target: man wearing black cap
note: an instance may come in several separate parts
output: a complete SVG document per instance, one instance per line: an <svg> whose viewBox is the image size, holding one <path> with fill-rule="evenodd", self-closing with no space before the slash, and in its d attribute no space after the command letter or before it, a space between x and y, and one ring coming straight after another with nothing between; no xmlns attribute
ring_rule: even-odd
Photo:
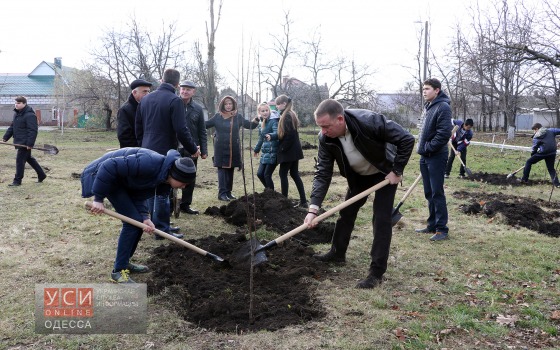
<svg viewBox="0 0 560 350"><path fill-rule="evenodd" d="M207 142L207 132L205 126L204 116L202 107L193 100L196 90L196 85L192 82L187 80L180 83L180 96L183 101L185 107L187 124L195 143L200 149L200 156L202 159L206 159L208 155ZM191 207L195 182L193 182L182 190L182 197L180 207L181 211L195 216L199 211ZM183 157L191 157L195 165L197 164L198 157L189 154L180 144L179 151Z"/></svg>
<svg viewBox="0 0 560 350"><path fill-rule="evenodd" d="M143 223L149 227L143 230L150 234L155 227L150 218L147 199L152 198L156 187L163 183L173 188L183 188L193 182L196 177L196 168L193 161L189 158L181 158L177 150L171 150L165 155L143 148L124 148L106 154L87 165L81 175L82 193L83 198L95 197L90 211L96 214L104 213L104 198L108 199L118 213ZM147 266L130 263L130 259L135 251L142 234L142 229L128 223L123 222L118 242L116 257L113 270L111 274L111 281L118 283L135 283L128 277L128 273L142 273L150 271Z"/></svg>
<svg viewBox="0 0 560 350"><path fill-rule="evenodd" d="M136 147L138 146L135 133L135 116L138 105L142 98L150 92L150 87L154 84L142 79L136 79L130 84L131 92L126 102L119 108L117 115L118 124L117 128L117 132L120 148L129 147Z"/></svg>

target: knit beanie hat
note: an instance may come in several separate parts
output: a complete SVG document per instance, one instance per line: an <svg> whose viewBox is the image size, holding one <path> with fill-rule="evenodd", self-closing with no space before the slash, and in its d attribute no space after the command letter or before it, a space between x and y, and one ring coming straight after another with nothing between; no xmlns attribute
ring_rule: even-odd
<svg viewBox="0 0 560 350"><path fill-rule="evenodd" d="M175 161L172 166L170 172L170 176L176 180L185 183L191 183L195 180L196 176L196 168L194 163L192 159L188 157L183 157L185 158L180 158Z"/></svg>

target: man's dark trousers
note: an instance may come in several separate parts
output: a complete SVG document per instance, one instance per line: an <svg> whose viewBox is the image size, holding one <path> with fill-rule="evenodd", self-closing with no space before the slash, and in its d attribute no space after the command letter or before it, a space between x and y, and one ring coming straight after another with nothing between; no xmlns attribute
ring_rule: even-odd
<svg viewBox="0 0 560 350"><path fill-rule="evenodd" d="M386 185L374 192L372 224L373 226L373 243L370 253L371 257L370 272L376 277L381 278L387 269L387 264L392 236L392 226L391 219L394 201L397 185ZM332 246L338 256L344 256L346 252L359 210L366 202L369 197L365 197L339 211L340 216L336 223L333 237ZM386 175L382 173L378 173L373 175L362 176L354 173L349 175L348 185L349 187L345 199L346 200L372 187L385 179Z"/></svg>

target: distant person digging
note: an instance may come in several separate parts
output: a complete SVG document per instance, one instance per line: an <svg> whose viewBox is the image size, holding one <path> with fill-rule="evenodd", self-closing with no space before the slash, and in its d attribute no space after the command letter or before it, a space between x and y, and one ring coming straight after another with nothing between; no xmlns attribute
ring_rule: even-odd
<svg viewBox="0 0 560 350"><path fill-rule="evenodd" d="M527 184L532 165L537 163L542 160L544 160L548 171L554 186L558 188L560 187L560 183L554 166L557 150L556 136L560 134L560 129L556 128L544 128L541 123L536 123L532 126L532 130L536 133L533 135L531 157L526 162L523 171L523 177L517 181Z"/></svg>
<svg viewBox="0 0 560 350"><path fill-rule="evenodd" d="M465 177L465 167L467 163L466 156L467 158L467 149L473 136L472 128L474 123L472 119L467 119L464 123L462 120L452 119L453 125L458 127L451 137L452 138L451 143L455 150L450 149L444 178L449 178L456 155L460 157L462 161L459 172L459 178L464 179Z"/></svg>
<svg viewBox="0 0 560 350"><path fill-rule="evenodd" d="M150 218L147 199L152 198L157 186L164 183L173 188L183 188L194 181L196 177L196 167L189 157L181 158L179 152L175 150L169 150L165 156L145 148L124 148L116 151L110 152L95 160L85 167L81 177L82 189L82 198L95 197L90 211L95 214L102 214L105 208L103 202L105 198L109 200L117 213L143 223L148 226L143 230L148 233L152 233L155 227ZM118 283L135 283L128 277L129 273L144 273L150 271L147 266L130 263L130 259L133 255L142 235L142 229L128 223L123 222L118 241L116 258L110 281Z"/></svg>

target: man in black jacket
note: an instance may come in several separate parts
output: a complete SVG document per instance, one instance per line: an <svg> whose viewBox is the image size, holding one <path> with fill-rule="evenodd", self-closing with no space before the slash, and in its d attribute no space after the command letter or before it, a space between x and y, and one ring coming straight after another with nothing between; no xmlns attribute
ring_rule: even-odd
<svg viewBox="0 0 560 350"><path fill-rule="evenodd" d="M175 94L180 81L180 72L174 69L165 69L162 83L156 90L143 98L138 107L136 115L136 136L140 147L151 149L163 155L167 154L169 150L178 148L178 140L189 153L196 157L200 155L199 149L194 142L186 123L185 109L181 98ZM182 234L172 233L170 227L170 203L169 198L172 188L167 184L160 184L156 190L156 196L149 201L150 208L152 215L152 220L157 228L178 238L183 238ZM161 239L157 235L155 239Z"/></svg>
<svg viewBox="0 0 560 350"><path fill-rule="evenodd" d="M118 123L117 130L117 134L120 146L120 148L131 147L137 147L138 144L135 133L135 117L138 105L142 98L150 92L150 87L154 84L142 79L136 79L130 84L131 92L127 100L118 111L117 116Z"/></svg>
<svg viewBox="0 0 560 350"><path fill-rule="evenodd" d="M444 177L448 154L448 143L452 133L453 125L451 121L450 99L441 89L441 83L438 79L432 78L425 81L423 85L423 96L425 100L424 110L419 129L417 153L420 154L420 169L423 180L424 194L428 202L429 216L427 220L427 227L414 230L418 233L432 234L429 240L436 241L448 239L448 214L444 189Z"/></svg>
<svg viewBox="0 0 560 350"><path fill-rule="evenodd" d="M338 101L328 99L321 102L315 111L315 120L320 129L317 168L314 178L308 214L304 221L311 227L316 226L313 222L328 190L333 174L335 160L341 175L347 179L348 187L345 199L348 200L358 194L387 179L391 183L376 190L373 205L373 242L370 254L372 259L368 276L357 284L356 288L373 288L382 283L382 276L386 272L392 234L391 214L397 185L402 179L403 172L412 152L415 138L398 124L373 111L358 109L346 111ZM319 261L345 263L347 249L359 209L366 203L368 197L365 197L340 210L340 216L336 224L330 251L324 254L315 256Z"/></svg>
<svg viewBox="0 0 560 350"><path fill-rule="evenodd" d="M193 138L194 142L200 149L200 156L202 159L206 159L208 155L207 140L207 132L205 126L204 114L202 107L193 100L196 90L196 85L190 81L183 81L180 85L180 95L185 107L187 124ZM180 207L181 211L190 214L195 215L199 213L199 211L190 207L192 202L195 183L194 181L182 190L182 197ZM184 149L181 144L179 148L182 157L190 156L196 167L198 158L198 157L192 155Z"/></svg>
<svg viewBox="0 0 560 350"><path fill-rule="evenodd" d="M24 147L16 146L17 151L16 160L16 173L13 182L7 186L20 186L24 175L25 165L27 163L36 171L38 178L40 184L47 176L35 158L31 155L31 151L35 143L38 132L38 124L37 117L32 107L27 104L27 99L23 96L19 96L15 98L15 105L13 121L2 138L4 143L8 141L13 135L14 144L24 145Z"/></svg>

